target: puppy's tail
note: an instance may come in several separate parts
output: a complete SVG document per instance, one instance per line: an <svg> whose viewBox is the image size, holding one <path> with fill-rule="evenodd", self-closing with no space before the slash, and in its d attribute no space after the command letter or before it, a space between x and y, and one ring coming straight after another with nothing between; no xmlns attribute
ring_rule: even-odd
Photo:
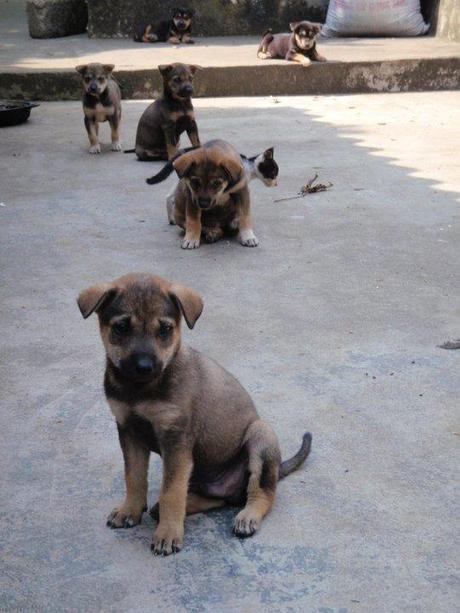
<svg viewBox="0 0 460 613"><path fill-rule="evenodd" d="M135 152L135 148L131 149L125 150L122 152L126 154L129 153L133 153Z"/></svg>
<svg viewBox="0 0 460 613"><path fill-rule="evenodd" d="M193 147L184 148L180 150L172 159L167 162L159 172L151 177L146 179L146 183L150 185L158 184L166 179L174 170L173 162L184 153L188 152L197 148L196 146L191 146Z"/></svg>
<svg viewBox="0 0 460 613"><path fill-rule="evenodd" d="M302 444L298 452L291 458L281 463L279 473L279 479L281 480L292 472L299 468L309 455L311 449L312 437L311 433L306 432L303 436Z"/></svg>
<svg viewBox="0 0 460 613"><path fill-rule="evenodd" d="M266 29L262 35L262 39L263 38L268 34L272 33L272 29L270 28Z"/></svg>

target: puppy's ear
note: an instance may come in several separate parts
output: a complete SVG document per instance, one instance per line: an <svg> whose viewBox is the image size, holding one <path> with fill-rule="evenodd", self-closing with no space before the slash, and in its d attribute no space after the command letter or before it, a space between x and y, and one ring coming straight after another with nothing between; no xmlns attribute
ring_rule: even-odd
<svg viewBox="0 0 460 613"><path fill-rule="evenodd" d="M198 65L189 65L189 68L193 76L196 72L202 70L202 67Z"/></svg>
<svg viewBox="0 0 460 613"><path fill-rule="evenodd" d="M87 65L77 65L75 69L80 75L84 75L87 69Z"/></svg>
<svg viewBox="0 0 460 613"><path fill-rule="evenodd" d="M272 147L264 151L264 158L267 159L273 159L274 152L274 148Z"/></svg>
<svg viewBox="0 0 460 613"><path fill-rule="evenodd" d="M102 283L90 287L80 292L77 301L80 311L84 319L88 318L93 312L98 310L112 298L115 294L115 290L112 285L106 283Z"/></svg>
<svg viewBox="0 0 460 613"><path fill-rule="evenodd" d="M240 180L242 172L242 168L240 164L234 159L230 158L225 161L221 166L224 172L229 179L229 183L234 185Z"/></svg>
<svg viewBox="0 0 460 613"><path fill-rule="evenodd" d="M192 169L194 162L193 156L187 153L180 156L173 161L173 166L179 178L181 179L189 174Z"/></svg>
<svg viewBox="0 0 460 613"><path fill-rule="evenodd" d="M194 326L201 314L204 306L203 301L200 295L189 287L179 284L173 284L170 289L169 293L174 302L177 304L186 322L189 329L193 329Z"/></svg>
<svg viewBox="0 0 460 613"><path fill-rule="evenodd" d="M300 22L292 22L288 25L290 25L290 30L293 31L294 31L297 26L298 26Z"/></svg>
<svg viewBox="0 0 460 613"><path fill-rule="evenodd" d="M112 64L104 64L103 67L104 73L108 75L110 75L114 69L115 66Z"/></svg>
<svg viewBox="0 0 460 613"><path fill-rule="evenodd" d="M159 65L158 68L161 75L166 77L170 73L173 68L174 67L170 64L171 65Z"/></svg>

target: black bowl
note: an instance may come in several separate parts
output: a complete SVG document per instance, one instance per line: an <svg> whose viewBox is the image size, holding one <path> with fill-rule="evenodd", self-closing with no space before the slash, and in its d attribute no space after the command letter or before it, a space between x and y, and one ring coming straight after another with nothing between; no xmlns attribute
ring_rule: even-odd
<svg viewBox="0 0 460 613"><path fill-rule="evenodd" d="M16 125L25 122L29 117L31 109L39 105L38 103L26 101L4 100L0 100L0 127Z"/></svg>

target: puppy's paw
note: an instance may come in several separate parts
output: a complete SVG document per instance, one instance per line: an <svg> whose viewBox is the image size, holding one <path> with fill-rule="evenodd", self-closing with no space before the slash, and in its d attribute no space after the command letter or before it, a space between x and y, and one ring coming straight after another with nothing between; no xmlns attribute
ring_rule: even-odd
<svg viewBox="0 0 460 613"><path fill-rule="evenodd" d="M307 67L311 65L311 60L309 58L306 58L302 59L301 62L300 62L302 66Z"/></svg>
<svg viewBox="0 0 460 613"><path fill-rule="evenodd" d="M199 248L200 244L200 238L196 238L192 237L186 235L182 241L181 244L182 249L194 249Z"/></svg>
<svg viewBox="0 0 460 613"><path fill-rule="evenodd" d="M268 52L263 52L261 51L257 53L257 57L260 59L267 59L271 58L271 54Z"/></svg>
<svg viewBox="0 0 460 613"><path fill-rule="evenodd" d="M122 150L122 146L120 142L118 141L114 141L113 143L112 141L111 149L112 151L121 152Z"/></svg>
<svg viewBox="0 0 460 613"><path fill-rule="evenodd" d="M144 509L139 512L139 511L124 505L119 506L121 507L116 508L108 515L106 523L107 526L113 529L124 528L130 528L140 523Z"/></svg>
<svg viewBox="0 0 460 613"><path fill-rule="evenodd" d="M186 39L184 42L187 44L195 44L195 41L192 39Z"/></svg>
<svg viewBox="0 0 460 613"><path fill-rule="evenodd" d="M207 229L203 229L203 234L206 242L211 243L215 242L221 238L223 234L223 232L221 228L205 228Z"/></svg>
<svg viewBox="0 0 460 613"><path fill-rule="evenodd" d="M259 529L261 521L260 518L252 514L248 510L244 509L238 513L235 519L234 524L233 531L234 535L243 538L250 537Z"/></svg>
<svg viewBox="0 0 460 613"><path fill-rule="evenodd" d="M241 245L249 247L255 247L257 246L259 242L257 238L251 229L247 230L240 231L240 232L238 236L238 241L239 241Z"/></svg>
<svg viewBox="0 0 460 613"><path fill-rule="evenodd" d="M88 150L90 154L99 154L101 153L101 149L100 144L95 144L97 145L92 145Z"/></svg>
<svg viewBox="0 0 460 613"><path fill-rule="evenodd" d="M161 555L166 556L180 551L183 546L183 529L178 526L168 524L164 525L160 523L155 532L152 539L151 549L154 555Z"/></svg>

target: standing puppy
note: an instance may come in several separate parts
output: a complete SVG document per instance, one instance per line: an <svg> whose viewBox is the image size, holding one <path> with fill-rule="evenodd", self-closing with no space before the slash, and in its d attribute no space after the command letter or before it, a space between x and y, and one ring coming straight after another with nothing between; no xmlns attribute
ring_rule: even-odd
<svg viewBox="0 0 460 613"><path fill-rule="evenodd" d="M98 136L98 123L108 121L111 129L112 151L122 151L120 140L119 130L121 115L121 93L118 85L112 78L113 64L92 63L87 65L78 65L75 70L81 75L84 91L83 99L84 121L90 144L89 153L96 154L101 152Z"/></svg>
<svg viewBox="0 0 460 613"><path fill-rule="evenodd" d="M290 24L291 33L272 34L270 30L265 33L258 49L257 56L261 59L274 58L279 58L301 63L302 65L307 66L313 61L325 62L326 58L319 54L316 48L316 37L321 33L321 24L305 21L295 22Z"/></svg>
<svg viewBox="0 0 460 613"><path fill-rule="evenodd" d="M302 447L294 457L282 463L277 437L271 427L261 420L249 395L234 377L212 360L181 343L181 316L192 329L203 310L202 298L192 289L149 274L130 274L108 283L93 286L79 293L78 304L84 319L96 311L99 317L100 330L106 353L105 391L108 402L116 419L125 466L126 498L108 517L107 525L113 528L128 528L139 523L147 505L148 469L150 452L159 453L163 463L163 474L158 506L159 522L150 545L154 554L168 555L182 549L185 515L231 504L245 505L235 518L233 533L241 537L251 536L260 526L262 519L271 510L278 480L299 467L310 452L311 434L304 434Z"/></svg>
<svg viewBox="0 0 460 613"><path fill-rule="evenodd" d="M191 37L191 30L194 13L193 9L177 8L173 10L171 19L159 21L152 24L139 24L135 29L133 38L135 42L143 42L147 43L162 42L168 42L172 44L177 44L182 43L193 44L194 42Z"/></svg>
<svg viewBox="0 0 460 613"><path fill-rule="evenodd" d="M168 65L162 65L158 67L163 79L163 95L146 108L139 121L136 136L135 153L140 161L169 160L177 153L181 134L186 131L193 146L201 146L191 98L193 94L193 79L196 72L200 70L200 66L175 63Z"/></svg>
<svg viewBox="0 0 460 613"><path fill-rule="evenodd" d="M208 242L214 242L220 239L224 233L238 231L238 240L243 246L254 247L258 246L258 240L253 231L250 209L250 195L248 187L248 179L240 154L227 142L220 140L213 140L176 158L172 163L180 180L174 193L167 201L168 219L186 230L181 246L185 249L194 249L200 246L201 235Z"/></svg>

